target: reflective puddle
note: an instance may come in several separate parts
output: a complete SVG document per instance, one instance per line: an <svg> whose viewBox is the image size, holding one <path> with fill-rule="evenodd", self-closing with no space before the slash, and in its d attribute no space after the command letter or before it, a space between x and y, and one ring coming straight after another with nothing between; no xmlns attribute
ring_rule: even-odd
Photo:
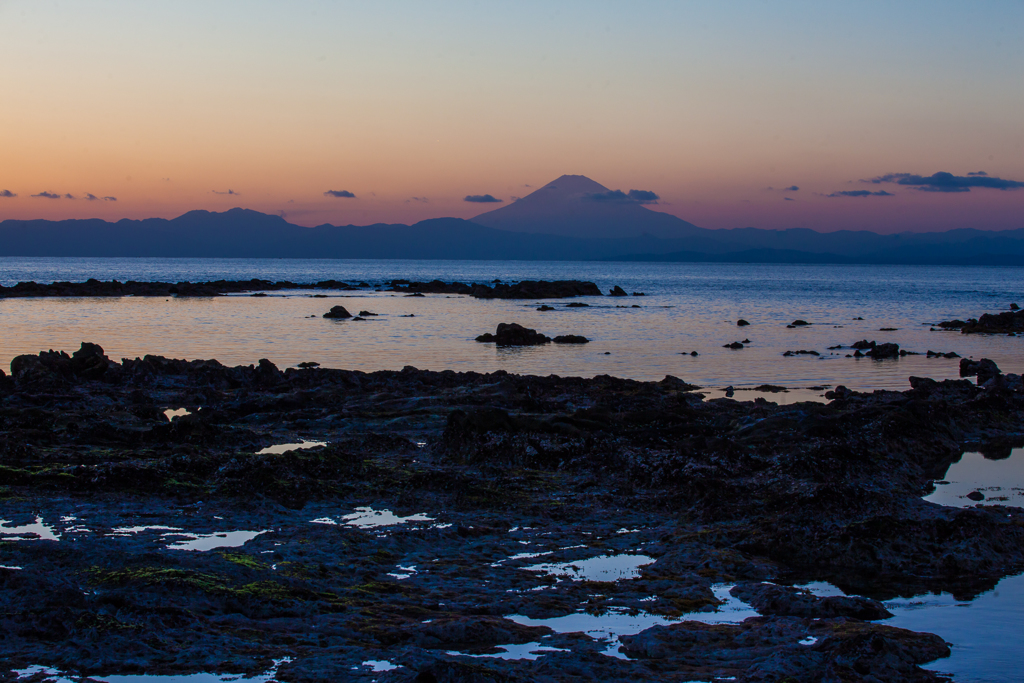
<svg viewBox="0 0 1024 683"><path fill-rule="evenodd" d="M269 683L276 680L277 670L281 664L292 661L290 657L274 661L273 667L266 672L252 677L236 674L197 673L184 675L154 675L146 674L91 676L89 680L102 681L109 683L223 683L227 682L238 683ZM42 675L44 683L75 683L70 674L65 673L53 668L35 665L24 669L13 670L18 680Z"/></svg>
<svg viewBox="0 0 1024 683"><path fill-rule="evenodd" d="M498 658L508 660L534 660L548 652L563 652L567 649L547 646L543 646L540 642L532 642L523 644L509 644L495 646L502 652L487 654L470 654L457 651L448 651L447 654L457 656L465 656L487 658Z"/></svg>
<svg viewBox="0 0 1024 683"><path fill-rule="evenodd" d="M560 576L582 581L600 581L611 582L627 579L637 578L640 573L640 568L654 562L654 558L644 555L619 554L602 556L566 563L546 563L533 565L522 568L527 571L541 572L551 575ZM527 553L519 556L529 556Z"/></svg>
<svg viewBox="0 0 1024 683"><path fill-rule="evenodd" d="M1010 456L1000 459L986 458L983 454L974 452L964 453L959 461L951 465L945 474L944 483L936 483L936 491L925 498L925 500L947 506L966 507L978 504L999 504L1024 507L1024 449L1012 449Z"/></svg>
<svg viewBox="0 0 1024 683"><path fill-rule="evenodd" d="M357 507L354 512L336 519L329 517L323 517L311 520L311 523L334 525L342 524L362 528L369 528L384 527L414 522L433 521L433 518L421 513L411 515L404 517L397 516L391 510L376 510L371 507ZM436 525L440 528L451 525Z"/></svg>
<svg viewBox="0 0 1024 683"><path fill-rule="evenodd" d="M60 534L55 532L55 527L45 524L40 516L36 516L34 523L18 526L7 526L12 523L7 520L0 520L0 535L7 537L3 540L43 540L60 541Z"/></svg>
<svg viewBox="0 0 1024 683"><path fill-rule="evenodd" d="M163 411L168 420L171 421L178 417L183 417L192 414L189 410L185 408L181 408L173 409L168 408Z"/></svg>
<svg viewBox="0 0 1024 683"><path fill-rule="evenodd" d="M1001 580L993 589L968 602L957 601L950 593L933 594L891 601L884 604L895 616L880 623L918 631L934 633L953 645L951 657L927 664L924 668L953 675L958 683L1008 683L1021 681L1021 654L1024 650L1024 574Z"/></svg>
<svg viewBox="0 0 1024 683"><path fill-rule="evenodd" d="M521 615L512 615L507 618L517 623L529 626L546 626L558 633L582 632L595 639L609 641L604 654L625 659L626 657L618 651L620 645L619 637L623 635L633 635L654 626L678 623L685 621L698 621L709 624L738 623L749 617L759 615L750 605L728 594L734 584L718 584L711 587L715 597L724 603L715 612L698 612L687 614L680 618L673 618L642 612L631 614L627 608L613 608L600 616L583 612L547 619L534 619Z"/></svg>
<svg viewBox="0 0 1024 683"><path fill-rule="evenodd" d="M328 442L316 441L301 441L303 442L279 444L267 447L256 452L257 455L274 454L282 454L289 451L308 449L321 446L326 446Z"/></svg>
<svg viewBox="0 0 1024 683"><path fill-rule="evenodd" d="M198 534L174 533L162 534L163 537L184 537L187 539L167 544L166 549L193 551L206 551L218 548L229 547L238 547L260 535L269 532L265 531L240 531L220 532L208 534Z"/></svg>

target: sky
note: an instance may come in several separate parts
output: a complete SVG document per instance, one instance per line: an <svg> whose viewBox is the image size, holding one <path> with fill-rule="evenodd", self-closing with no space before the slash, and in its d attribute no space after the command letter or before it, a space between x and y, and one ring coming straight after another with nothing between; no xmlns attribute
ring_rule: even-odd
<svg viewBox="0 0 1024 683"><path fill-rule="evenodd" d="M878 232L1024 228L1024 4L1021 0L860 2L600 2L266 2L258 0L203 2L0 0L0 218L172 218L194 208L220 211L239 206L279 215L299 225L405 223L441 216L468 217L510 202L564 174L583 174L612 189L653 191L659 202L647 205L707 228L867 229ZM489 194L502 203L464 201Z"/></svg>

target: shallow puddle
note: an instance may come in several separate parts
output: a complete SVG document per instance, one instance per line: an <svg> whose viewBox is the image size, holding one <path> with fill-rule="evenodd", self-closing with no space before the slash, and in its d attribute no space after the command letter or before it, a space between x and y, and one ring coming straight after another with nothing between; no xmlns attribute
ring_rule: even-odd
<svg viewBox="0 0 1024 683"><path fill-rule="evenodd" d="M361 663L361 666L370 668L374 672L383 672L393 670L400 667L386 660L368 660Z"/></svg>
<svg viewBox="0 0 1024 683"><path fill-rule="evenodd" d="M60 534L56 533L54 527L44 523L41 517L36 516L34 523L18 526L6 526L11 523L7 520L0 520L0 535L7 536L4 540L45 540L60 541Z"/></svg>
<svg viewBox="0 0 1024 683"><path fill-rule="evenodd" d="M1024 574L1003 579L991 590L968 602L959 602L948 593L932 594L887 602L886 606L895 616L878 623L935 634L952 644L952 656L927 664L924 668L953 675L958 683L1008 683L1021 681L1021 653L1024 649Z"/></svg>
<svg viewBox="0 0 1024 683"><path fill-rule="evenodd" d="M165 415L169 421L173 421L175 418L182 417L192 414L189 410L185 408L181 408L173 409L168 408L163 411Z"/></svg>
<svg viewBox="0 0 1024 683"><path fill-rule="evenodd" d="M448 655L490 658L498 658L508 660L534 660L548 652L563 652L567 649L547 646L543 646L540 642L530 642L532 643L497 645L496 648L502 652L487 654L471 654L455 651L447 651Z"/></svg>
<svg viewBox="0 0 1024 683"><path fill-rule="evenodd" d="M340 518L343 524L360 528L371 528L391 526L411 522L432 521L434 519L422 513L415 514L405 517L396 516L391 510L375 510L370 507L357 507L354 512ZM322 521L330 518L323 518L319 520L312 520L319 523L337 523L332 520L328 522Z"/></svg>
<svg viewBox="0 0 1024 683"><path fill-rule="evenodd" d="M645 555L618 554L601 556L567 563L548 563L532 565L522 568L527 571L541 572L583 581L615 581L636 578L640 575L640 567L653 563L655 559ZM529 554L521 554L510 559L522 556L529 556Z"/></svg>
<svg viewBox="0 0 1024 683"><path fill-rule="evenodd" d="M709 624L738 623L749 617L759 615L752 607L743 601L728 594L734 584L718 584L712 587L715 597L724 603L714 612L698 612L686 614L679 618L673 618L642 612L631 614L627 608L613 608L600 616L583 612L547 619L534 619L521 615L510 615L508 619L527 626L546 626L558 633L582 632L595 639L610 641L603 654L625 659L625 655L619 652L619 637L623 635L633 635L657 625L669 625L686 621L697 621Z"/></svg>
<svg viewBox="0 0 1024 683"><path fill-rule="evenodd" d="M250 678L240 674L217 674L204 672L184 675L157 675L143 674L92 676L88 679L110 683L269 683L276 680L277 669L283 663L291 661L290 657L279 660L275 660L273 667L264 673ZM19 680L42 674L44 683L74 683L70 675L53 668L35 665L24 669L13 670Z"/></svg>
<svg viewBox="0 0 1024 683"><path fill-rule="evenodd" d="M111 530L111 536L128 536L148 531L181 531L179 527L175 527L156 525L149 525L145 526L117 527Z"/></svg>
<svg viewBox="0 0 1024 683"><path fill-rule="evenodd" d="M1024 507L1024 449L1018 448L1012 450L1008 457L1001 459L990 459L977 452L964 453L959 461L949 467L943 480L948 483L936 483L935 492L925 497L925 500L943 505L957 507L967 507L979 504L999 504ZM970 499L968 494L975 494Z"/></svg>
<svg viewBox="0 0 1024 683"><path fill-rule="evenodd" d="M258 455L275 454L282 454L289 451L308 449L320 446L326 446L328 442L314 441L302 441L302 442L279 444L263 448L255 453Z"/></svg>
<svg viewBox="0 0 1024 683"><path fill-rule="evenodd" d="M162 535L166 537L185 537L188 539L171 543L166 546L167 549L192 551L205 551L225 547L238 547L258 536L269 531L242 531L220 532L208 534L171 533Z"/></svg>

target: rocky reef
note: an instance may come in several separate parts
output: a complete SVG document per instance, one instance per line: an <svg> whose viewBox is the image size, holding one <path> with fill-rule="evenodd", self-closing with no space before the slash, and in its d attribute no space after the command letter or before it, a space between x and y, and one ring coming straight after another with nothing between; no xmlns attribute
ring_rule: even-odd
<svg viewBox="0 0 1024 683"><path fill-rule="evenodd" d="M697 387L673 376L659 381L402 370L369 373L305 366L281 370L268 361L240 367L151 356L114 362L94 343L71 353L52 351L13 359L10 376L0 374L0 652L7 670L44 665L75 675L261 673L278 661L277 680L480 681L686 680L732 677L739 681L936 681L942 676L919 666L950 653L942 638L887 626L883 600L941 588L967 599L1024 567L1024 510L1003 506L943 507L921 499L965 449L1003 448L1024 442L1024 393L1018 376L972 366L986 381L911 379L908 391L860 393L837 386L828 404L705 399ZM609 641L586 629L563 627L561 618L612 619L632 615L646 623ZM703 623L729 600L742 600L755 615L736 623ZM795 587L806 581L831 581L850 597L819 597ZM516 660L493 657L516 648L533 655ZM367 662L388 661L389 670L374 672Z"/></svg>

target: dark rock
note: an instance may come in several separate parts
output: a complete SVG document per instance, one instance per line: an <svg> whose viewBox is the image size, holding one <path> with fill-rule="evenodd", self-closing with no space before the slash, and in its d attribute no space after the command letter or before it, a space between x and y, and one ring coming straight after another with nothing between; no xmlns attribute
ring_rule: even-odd
<svg viewBox="0 0 1024 683"><path fill-rule="evenodd" d="M753 388L754 392L755 391L770 393L777 393L788 392L787 388L783 386L767 384L763 384Z"/></svg>
<svg viewBox="0 0 1024 683"><path fill-rule="evenodd" d="M798 319L789 324L793 327L806 326L810 324L806 321L801 319Z"/></svg>
<svg viewBox="0 0 1024 683"><path fill-rule="evenodd" d="M884 343L873 346L865 355L878 360L898 357L900 353L899 345L895 343Z"/></svg>
<svg viewBox="0 0 1024 683"><path fill-rule="evenodd" d="M736 341L738 342L734 342L724 345L723 344L723 348L736 349L743 349L744 345L740 342Z"/></svg>
<svg viewBox="0 0 1024 683"><path fill-rule="evenodd" d="M1016 303L1011 303L1010 306L1010 310L1015 311L1020 310L1020 306Z"/></svg>
<svg viewBox="0 0 1024 683"><path fill-rule="evenodd" d="M748 326L750 323L744 319L738 319L736 323L737 326Z"/></svg>
<svg viewBox="0 0 1024 683"><path fill-rule="evenodd" d="M322 318L341 319L351 318L352 316L344 307L339 305L331 308L327 313L323 314Z"/></svg>
<svg viewBox="0 0 1024 683"><path fill-rule="evenodd" d="M582 302L571 302L567 304L566 303L566 307L589 307L590 305L586 303Z"/></svg>
<svg viewBox="0 0 1024 683"><path fill-rule="evenodd" d="M840 400L848 398L852 393L848 388L843 385L837 385L834 390L828 391L825 394L825 398L829 400Z"/></svg>
<svg viewBox="0 0 1024 683"><path fill-rule="evenodd" d="M928 349L926 356L929 357L940 357L949 359L961 357L957 353L953 352L935 352Z"/></svg>
<svg viewBox="0 0 1024 683"><path fill-rule="evenodd" d="M697 351L691 351L690 354L691 356L695 357L699 355Z"/></svg>
<svg viewBox="0 0 1024 683"><path fill-rule="evenodd" d="M940 322L937 326L943 329L960 329L962 333L1019 333L1024 332L1024 311L1018 308L996 314L983 314L978 318L965 321L959 319Z"/></svg>
<svg viewBox="0 0 1024 683"><path fill-rule="evenodd" d="M378 316L379 314L364 310L359 312L359 316L365 317L369 317Z"/></svg>
<svg viewBox="0 0 1024 683"><path fill-rule="evenodd" d="M861 597L849 597L841 596L819 597L814 595L809 591L787 586L782 586L766 583L745 583L732 587L730 594L748 603L763 615L821 618L847 617L863 620L876 620L889 618L893 616L880 602Z"/></svg>
<svg viewBox="0 0 1024 683"><path fill-rule="evenodd" d="M554 337L553 342L557 344L584 344L589 342L589 339L580 335L561 335Z"/></svg>
<svg viewBox="0 0 1024 683"><path fill-rule="evenodd" d="M477 337L476 342L493 342L500 346L515 346L538 345L549 343L551 339L533 329L526 328L516 323L500 323L497 327L495 334L486 333Z"/></svg>
<svg viewBox="0 0 1024 683"><path fill-rule="evenodd" d="M897 328L879 328L879 331L896 331L899 329Z"/></svg>
<svg viewBox="0 0 1024 683"><path fill-rule="evenodd" d="M619 297L627 296L627 294L620 286L616 285L610 290L609 295Z"/></svg>
<svg viewBox="0 0 1024 683"><path fill-rule="evenodd" d="M974 361L966 358L961 358L959 365L959 371L960 377L966 377L977 376L977 383L980 385L984 384L991 379L1001 374L1000 370L994 362L988 359L982 359L978 361Z"/></svg>
<svg viewBox="0 0 1024 683"><path fill-rule="evenodd" d="M973 501L982 501L985 499L985 495L979 491L975 490L965 495L965 497Z"/></svg>
<svg viewBox="0 0 1024 683"><path fill-rule="evenodd" d="M547 305L543 305L539 307L535 310L542 311L551 311L556 310L555 308Z"/></svg>
<svg viewBox="0 0 1024 683"><path fill-rule="evenodd" d="M864 350L872 348L877 344L874 341L860 340L851 345L851 348L859 350Z"/></svg>
<svg viewBox="0 0 1024 683"><path fill-rule="evenodd" d="M740 342L743 344L750 344L751 342L751 340L745 338L745 339Z"/></svg>
<svg viewBox="0 0 1024 683"><path fill-rule="evenodd" d="M634 296L645 296L645 293L643 292L632 292L631 295Z"/></svg>
<svg viewBox="0 0 1024 683"><path fill-rule="evenodd" d="M788 350L781 355L788 357L798 355L807 355L820 356L819 352L811 350L805 350L801 349L801 350L794 351Z"/></svg>

